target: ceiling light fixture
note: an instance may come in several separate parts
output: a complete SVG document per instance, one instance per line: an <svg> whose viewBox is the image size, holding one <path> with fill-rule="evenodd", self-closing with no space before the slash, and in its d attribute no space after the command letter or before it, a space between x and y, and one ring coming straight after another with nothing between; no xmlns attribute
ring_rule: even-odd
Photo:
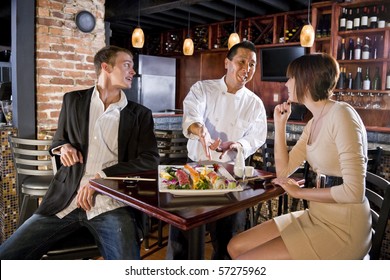
<svg viewBox="0 0 390 280"><path fill-rule="evenodd" d="M134 48L142 48L144 44L145 39L144 38L144 33L140 26L140 0L138 2L138 26L133 30L132 37L132 44Z"/></svg>
<svg viewBox="0 0 390 280"><path fill-rule="evenodd" d="M228 49L229 49L234 45L240 42L240 38L238 34L236 32L236 0L235 1L234 18L234 24L233 29L234 27L234 32L230 34L228 41Z"/></svg>
<svg viewBox="0 0 390 280"><path fill-rule="evenodd" d="M311 1L309 0L308 9L308 24L304 25L301 31L300 36L300 42L301 46L306 47L312 47L314 43L315 35L314 29L310 22L310 13Z"/></svg>
<svg viewBox="0 0 390 280"><path fill-rule="evenodd" d="M193 41L190 37L190 11L188 14L188 28L187 37L184 42L183 45L183 51L184 55L189 55L187 56L193 55L194 49L194 45Z"/></svg>

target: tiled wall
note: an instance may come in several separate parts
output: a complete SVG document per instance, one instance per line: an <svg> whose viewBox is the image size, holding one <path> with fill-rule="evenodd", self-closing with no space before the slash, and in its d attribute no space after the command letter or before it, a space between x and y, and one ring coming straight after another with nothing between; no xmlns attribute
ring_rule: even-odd
<svg viewBox="0 0 390 280"><path fill-rule="evenodd" d="M18 217L19 217L18 207L19 203L17 193L14 168L13 164L12 155L10 147L8 143L8 135L12 133L12 134L16 134L16 129L9 127L0 127L0 140L1 144L0 163L0 231L0 244L11 235L15 230L17 226Z"/></svg>

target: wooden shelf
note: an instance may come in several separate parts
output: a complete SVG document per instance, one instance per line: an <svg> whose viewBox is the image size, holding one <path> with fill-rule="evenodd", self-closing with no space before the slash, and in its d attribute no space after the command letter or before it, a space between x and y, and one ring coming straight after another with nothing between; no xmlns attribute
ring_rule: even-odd
<svg viewBox="0 0 390 280"><path fill-rule="evenodd" d="M311 4L311 22L317 34L313 47L310 48L310 52L325 52L337 58L338 47L343 37L348 45L348 38L379 36L378 43L382 44L382 50L378 59L358 60L339 60L338 63L344 67L355 77L357 67L370 68L371 77L375 71L378 66L382 81L381 89L385 88L386 73L390 66L390 27L348 31L339 31L339 16L343 7L355 7L370 6L384 3L388 6L389 1L370 1L355 0L351 3L337 3L333 1L325 1ZM198 80L220 78L224 72L223 65L227 49L227 38L233 30L233 21L210 24L201 28L207 28L207 32L203 33L208 43L208 48L201 47L195 50L195 56L183 58L181 48L174 52L167 53L162 50L162 55L169 55L180 58L179 67L178 86L177 108L183 108L181 102L194 82ZM299 36L295 36L296 42L281 43L280 37L285 40L285 30L294 27L298 28L307 21L307 10L301 11L289 12L263 16L258 16L237 21L236 31L242 38L246 38L255 43L257 50L266 47L295 46L300 45ZM246 86L260 96L264 103L268 114L271 115L275 104L274 97L277 93L279 102L288 98L287 90L284 83L260 81L259 76L260 62L258 57L258 64L255 76L251 82ZM373 109L357 109L367 127L390 127L390 112L388 102L390 91L386 90L376 91L369 91L341 90L337 89L334 93L341 92L363 93L363 95L381 93L382 103L386 103L386 109L377 110ZM182 30L181 34L186 34L187 30ZM196 25L192 30L192 37L195 29ZM161 38L167 38L164 34ZM164 40L161 47L164 47ZM187 69L191 69L190 74Z"/></svg>

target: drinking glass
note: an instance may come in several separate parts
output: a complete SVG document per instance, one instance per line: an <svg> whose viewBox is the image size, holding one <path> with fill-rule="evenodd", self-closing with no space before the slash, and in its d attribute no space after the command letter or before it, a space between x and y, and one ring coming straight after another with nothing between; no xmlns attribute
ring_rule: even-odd
<svg viewBox="0 0 390 280"><path fill-rule="evenodd" d="M1 102L2 110L6 120L8 126L12 126L12 101L8 100L2 100Z"/></svg>

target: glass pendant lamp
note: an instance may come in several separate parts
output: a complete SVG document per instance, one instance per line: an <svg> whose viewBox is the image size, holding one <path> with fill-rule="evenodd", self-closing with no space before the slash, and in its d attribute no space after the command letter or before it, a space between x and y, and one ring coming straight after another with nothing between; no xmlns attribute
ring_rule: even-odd
<svg viewBox="0 0 390 280"><path fill-rule="evenodd" d="M309 0L308 9L308 24L303 26L303 27L300 34L300 42L301 46L306 47L312 47L314 43L315 35L314 29L310 22L310 13L311 1Z"/></svg>
<svg viewBox="0 0 390 280"><path fill-rule="evenodd" d="M134 48L142 48L144 44L145 39L144 37L144 33L140 26L140 1L138 1L138 26L133 30L132 37L132 44Z"/></svg>
<svg viewBox="0 0 390 280"><path fill-rule="evenodd" d="M234 45L240 42L240 38L238 34L237 32L236 34L236 0L235 2L234 19L234 32L230 34L228 41L228 49L229 49Z"/></svg>
<svg viewBox="0 0 390 280"><path fill-rule="evenodd" d="M187 37L184 42L183 45L183 51L184 55L190 56L193 55L194 49L194 45L193 41L190 37L190 12L188 15L188 28Z"/></svg>

